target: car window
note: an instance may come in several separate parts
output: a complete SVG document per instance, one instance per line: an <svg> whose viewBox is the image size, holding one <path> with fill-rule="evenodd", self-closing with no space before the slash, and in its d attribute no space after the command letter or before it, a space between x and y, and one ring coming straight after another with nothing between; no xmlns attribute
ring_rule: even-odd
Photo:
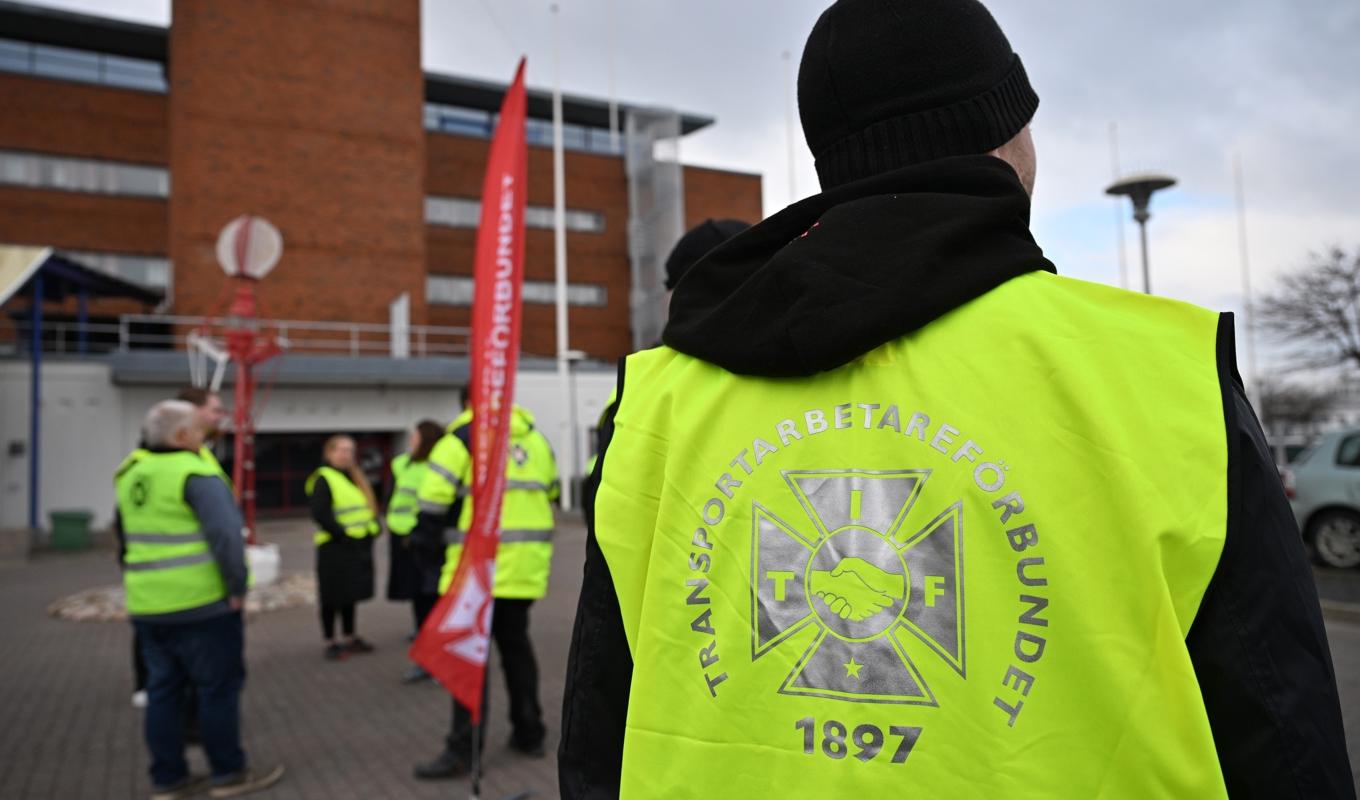
<svg viewBox="0 0 1360 800"><path fill-rule="evenodd" d="M1360 467L1360 435L1352 435L1343 439L1337 451L1336 463L1340 466Z"/></svg>

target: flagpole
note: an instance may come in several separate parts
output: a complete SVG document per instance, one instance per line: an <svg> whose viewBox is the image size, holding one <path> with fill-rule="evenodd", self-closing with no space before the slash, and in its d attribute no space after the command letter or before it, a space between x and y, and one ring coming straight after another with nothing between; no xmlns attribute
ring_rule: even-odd
<svg viewBox="0 0 1360 800"><path fill-rule="evenodd" d="M1124 218L1121 198L1115 197L1115 215L1117 235L1119 268L1120 272L1120 286L1125 289L1129 289L1128 271L1124 233ZM1111 122L1109 127L1112 167L1112 179L1117 182L1120 178L1120 168L1119 164L1117 122Z"/></svg>
<svg viewBox="0 0 1360 800"><path fill-rule="evenodd" d="M799 199L797 190L796 171L796 155L792 74L791 52L786 50L781 54L784 62L784 79L786 114L786 138L788 165L789 197L790 205Z"/></svg>
<svg viewBox="0 0 1360 800"><path fill-rule="evenodd" d="M554 70L553 103L554 243L555 247L557 369L561 394L562 427L565 433L566 447L566 469L559 469L561 508L566 511L572 510L571 481L577 469L576 433L571 420L575 417L571 402L568 326L566 230L565 225L565 194L563 136L563 117L560 72L560 13L558 4L551 4Z"/></svg>
<svg viewBox="0 0 1360 800"><path fill-rule="evenodd" d="M617 35L616 4L615 0L608 0L606 11L607 18L608 82L609 110L610 141L611 151L617 153L619 148L618 106L616 88L616 55Z"/></svg>
<svg viewBox="0 0 1360 800"><path fill-rule="evenodd" d="M1254 306L1250 276L1248 240L1243 167L1240 153L1234 155L1234 179L1238 221L1240 262L1244 302L1248 370L1247 381L1249 399L1253 394L1259 399L1255 341L1254 314Z"/></svg>

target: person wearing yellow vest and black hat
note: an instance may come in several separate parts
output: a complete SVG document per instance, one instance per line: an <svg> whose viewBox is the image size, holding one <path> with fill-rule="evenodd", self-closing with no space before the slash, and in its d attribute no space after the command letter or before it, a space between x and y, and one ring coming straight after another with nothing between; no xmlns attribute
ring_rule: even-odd
<svg viewBox="0 0 1360 800"><path fill-rule="evenodd" d="M1039 103L1018 57L986 8L975 0L839 0L820 17L807 42L799 73L799 109L823 188L708 253L675 289L662 347L631 356L620 366L617 406L594 474L583 584L568 668L559 763L562 798L927 797L1081 798L1355 797L1331 659L1307 558L1267 446L1235 370L1231 319L1189 305L1056 276L1028 229L1037 158L1028 125Z"/></svg>
<svg viewBox="0 0 1360 800"><path fill-rule="evenodd" d="M356 604L374 596L374 568L372 542L381 532L373 490L367 478L357 464L354 440L349 436L337 435L329 438L323 448L323 464L305 482L312 519L319 527L314 535L320 614L326 648L323 655L329 660L341 660L349 654L372 652L373 646L356 634ZM343 641L335 638L335 623L339 616Z"/></svg>
<svg viewBox="0 0 1360 800"><path fill-rule="evenodd" d="M442 426L431 420L422 420L409 432L407 452L393 458L390 467L394 483L385 516L389 537L389 575L387 585L387 599L411 602L414 621L414 637L438 599L435 591L422 591L420 570L410 534L416 526L418 510L418 494L430 453L444 431ZM415 684L428 678L428 673L418 665L413 665L402 680Z"/></svg>
<svg viewBox="0 0 1360 800"><path fill-rule="evenodd" d="M512 409L504 495L494 576L492 628L506 682L512 727L510 748L529 757L542 757L545 732L538 692L538 667L529 633L529 612L534 601L546 595L553 551L554 503L559 496L557 468L551 446L534 424L534 416L518 404ZM420 517L416 534L427 540L440 535L446 543L439 588L442 593L448 587L461 556L463 536L472 520L470 439L472 415L464 389L464 411L432 451L420 493ZM452 724L442 752L435 760L415 766L415 776L424 779L446 779L468 772L473 735L482 735L487 717L484 707L482 732L474 733L469 712L454 700Z"/></svg>
<svg viewBox="0 0 1360 800"><path fill-rule="evenodd" d="M145 453L117 477L118 525L124 548L123 575L127 611L137 630L148 674L145 732L152 759L153 800L174 800L198 793L205 782L190 775L184 756L184 701L186 685L192 687L198 699L201 743L212 769L211 797L231 797L264 788L280 780L284 769L250 770L240 742L239 695L245 677L242 610L248 582L239 511L217 468L202 457L203 434L190 403L167 400L150 409L144 425Z"/></svg>

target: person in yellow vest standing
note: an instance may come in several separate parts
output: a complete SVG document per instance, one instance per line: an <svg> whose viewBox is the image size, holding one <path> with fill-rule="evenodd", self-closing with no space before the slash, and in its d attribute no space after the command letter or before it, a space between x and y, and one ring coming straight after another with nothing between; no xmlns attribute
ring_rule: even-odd
<svg viewBox="0 0 1360 800"><path fill-rule="evenodd" d="M565 692L559 771L562 798L923 797L1084 798L1355 797L1333 669L1311 571L1269 451L1236 372L1231 318L1185 304L1057 276L1028 229L1037 158L1028 125L1039 104L1020 59L987 9L976 0L838 0L815 23L801 59L798 108L823 189L710 251L675 289L662 346L624 360L606 446L586 487L595 493Z"/></svg>
<svg viewBox="0 0 1360 800"><path fill-rule="evenodd" d="M372 542L381 532L374 493L368 480L357 464L355 441L345 434L329 437L323 448L323 464L305 482L311 516L318 528L314 536L321 625L326 645L324 656L329 660L340 660L351 654L372 652L373 646L356 634L356 605L374 597L374 566ZM336 639L335 628L338 616L343 639Z"/></svg>
<svg viewBox="0 0 1360 800"><path fill-rule="evenodd" d="M438 599L436 591L422 591L420 570L410 535L416 526L418 510L418 495L430 453L444 432L442 426L431 420L422 420L409 432L407 452L394 458L390 466L394 487L389 498L385 518L389 534L389 574L386 591L388 600L411 602L414 621L414 638ZM415 683L428 679L428 673L418 665L412 665L402 680L407 683Z"/></svg>
<svg viewBox="0 0 1360 800"><path fill-rule="evenodd" d="M542 757L545 731L538 691L538 667L529 632L529 614L532 603L547 593L553 550L554 515L553 506L559 495L557 466L550 444L534 424L534 417L528 410L516 405L512 411L500 536L495 565L492 635L499 651L509 697L512 732L509 748L529 757ZM461 555L463 535L472 522L472 503L466 496L471 486L471 461L469 450L472 415L463 392L465 410L435 447L421 488L419 534L428 539L440 532L446 545L439 588L441 593L449 586ZM454 700L451 729L442 752L432 761L416 765L415 774L420 779L445 779L465 774L469 768L473 735L482 736L487 717L484 704L483 730L474 732L468 710Z"/></svg>
<svg viewBox="0 0 1360 800"><path fill-rule="evenodd" d="M200 450L201 456L231 485L230 480L213 453L212 443L221 435L222 425L227 415L218 393L200 387L186 387L178 392L175 399L191 403L195 410L195 420L204 436L204 443ZM133 707L144 708L147 701L146 689L147 671L141 656L141 649L134 630L133 647L134 681ZM126 456L115 472L115 480L147 452L145 441L140 443ZM186 717L190 722L191 729L196 726L196 702L190 694L186 700Z"/></svg>
<svg viewBox="0 0 1360 800"><path fill-rule="evenodd" d="M212 768L210 795L215 798L233 797L267 787L280 780L284 768L250 769L240 741L239 696L245 675L242 613L248 580L239 510L217 469L202 457L203 433L190 403L166 400L150 409L143 427L145 452L117 478L118 524L124 547L123 574L127 611L136 628L148 674L145 734L152 757L153 800L177 800L200 792L204 782L191 776L184 756L184 686L192 686L198 701L201 744Z"/></svg>

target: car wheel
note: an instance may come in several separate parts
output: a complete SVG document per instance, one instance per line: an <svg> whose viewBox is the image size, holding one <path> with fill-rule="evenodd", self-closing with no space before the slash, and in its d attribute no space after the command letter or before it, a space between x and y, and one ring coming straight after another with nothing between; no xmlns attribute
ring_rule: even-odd
<svg viewBox="0 0 1360 800"><path fill-rule="evenodd" d="M1315 554L1320 563L1336 568L1353 568L1360 565L1360 514L1342 510L1332 510L1321 513L1310 525L1310 532Z"/></svg>

